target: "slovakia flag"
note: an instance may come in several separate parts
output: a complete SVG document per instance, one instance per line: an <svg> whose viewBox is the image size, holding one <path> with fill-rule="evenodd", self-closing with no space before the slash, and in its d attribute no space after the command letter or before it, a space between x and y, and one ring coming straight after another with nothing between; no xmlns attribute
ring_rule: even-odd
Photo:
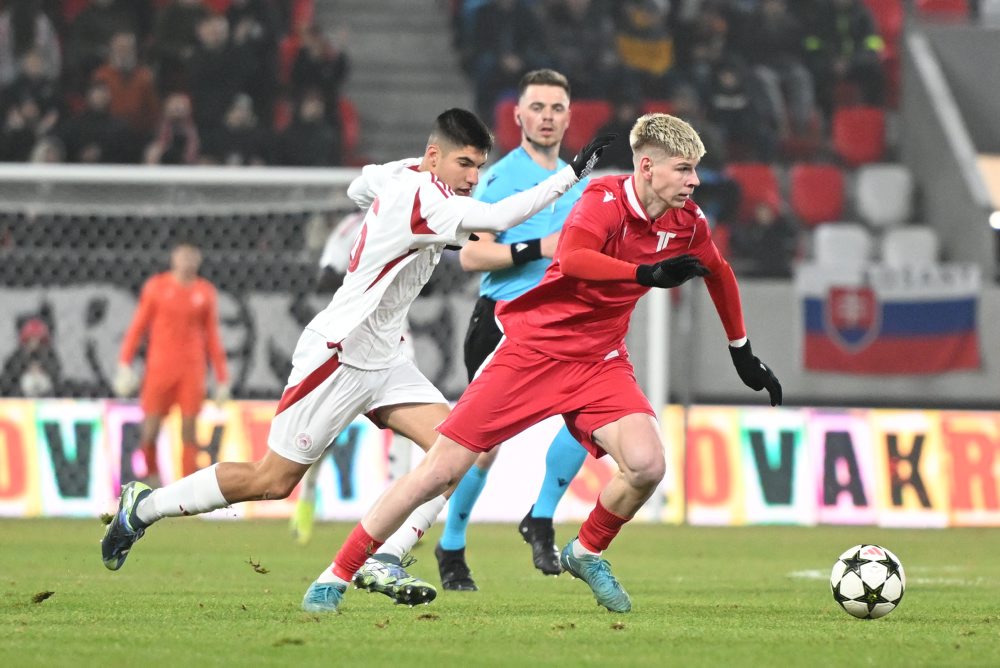
<svg viewBox="0 0 1000 668"><path fill-rule="evenodd" d="M806 264L799 267L796 278L797 289L803 300L804 334L804 366L807 370L859 374L927 374L978 369L980 365L977 324L980 277L977 266L948 264L905 268L871 265L853 271Z"/></svg>

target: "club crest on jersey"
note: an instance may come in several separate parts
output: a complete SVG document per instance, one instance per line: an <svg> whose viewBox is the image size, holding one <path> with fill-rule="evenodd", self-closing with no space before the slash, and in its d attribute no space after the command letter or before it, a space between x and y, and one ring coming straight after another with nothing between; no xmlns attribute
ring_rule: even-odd
<svg viewBox="0 0 1000 668"><path fill-rule="evenodd" d="M874 290L868 286L854 287L831 286L824 304L824 328L831 339L846 350L857 351L867 347L879 334L882 322L880 304Z"/></svg>
<svg viewBox="0 0 1000 668"><path fill-rule="evenodd" d="M295 446L299 451L306 452L313 446L313 438L308 433L302 432L297 434L294 440Z"/></svg>

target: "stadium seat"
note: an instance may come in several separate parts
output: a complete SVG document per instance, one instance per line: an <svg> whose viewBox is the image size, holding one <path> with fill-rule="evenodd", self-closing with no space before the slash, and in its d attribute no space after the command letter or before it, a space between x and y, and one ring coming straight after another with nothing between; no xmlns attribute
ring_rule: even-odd
<svg viewBox="0 0 1000 668"><path fill-rule="evenodd" d="M513 111L516 105L516 100L512 98L504 98L497 102L494 109L494 130L498 152L506 153L519 145L521 140L521 128L516 124Z"/></svg>
<svg viewBox="0 0 1000 668"><path fill-rule="evenodd" d="M768 203L773 204L781 201L780 189L777 175L772 165L764 163L747 162L747 163L734 162L727 165L726 172L740 186L741 194L740 204L737 216L740 222L745 222L751 219L756 206L761 203Z"/></svg>
<svg viewBox="0 0 1000 668"><path fill-rule="evenodd" d="M672 114L674 109L674 105L672 101L667 99L645 99L641 105L640 110L640 114L659 113L663 113Z"/></svg>
<svg viewBox="0 0 1000 668"><path fill-rule="evenodd" d="M789 201L793 212L805 225L812 227L820 223L838 220L842 217L844 209L844 176L842 170L837 165L823 164L797 163L792 166L789 173L790 189Z"/></svg>
<svg viewBox="0 0 1000 668"><path fill-rule="evenodd" d="M580 99L572 101L571 110L571 123L565 134L562 146L566 154L571 155L575 154L593 138L599 128L612 119L613 109L611 103L605 100L589 99ZM520 133L517 140L520 141Z"/></svg>
<svg viewBox="0 0 1000 668"><path fill-rule="evenodd" d="M906 166L896 163L867 164L858 168L856 174L854 200L857 211L862 221L875 228L880 228L897 226L909 220L913 212L914 184L912 174Z"/></svg>
<svg viewBox="0 0 1000 668"><path fill-rule="evenodd" d="M893 267L917 266L937 263L939 257L940 243L938 235L934 229L926 225L916 225L887 230L881 240L881 258L884 263Z"/></svg>
<svg viewBox="0 0 1000 668"><path fill-rule="evenodd" d="M925 17L943 20L960 20L967 19L970 13L968 0L916 0L915 7L918 13Z"/></svg>
<svg viewBox="0 0 1000 668"><path fill-rule="evenodd" d="M834 151L849 167L877 161L882 158L885 150L885 111L879 107L863 106L835 108L832 120L832 142Z"/></svg>
<svg viewBox="0 0 1000 668"><path fill-rule="evenodd" d="M902 0L863 0L872 15L879 33L887 43L896 44L902 32L905 18L905 9Z"/></svg>
<svg viewBox="0 0 1000 668"><path fill-rule="evenodd" d="M361 125L359 113L353 102L347 98L342 96L338 101L343 147L343 153L344 163L348 165L355 165L355 158L357 154L360 139Z"/></svg>
<svg viewBox="0 0 1000 668"><path fill-rule="evenodd" d="M995 26L1000 24L1000 0L980 0L979 9L979 20L981 25Z"/></svg>
<svg viewBox="0 0 1000 668"><path fill-rule="evenodd" d="M867 228L859 222L830 222L817 225L813 234L813 256L816 264L844 268L850 268L866 264L870 261L874 245L872 236Z"/></svg>

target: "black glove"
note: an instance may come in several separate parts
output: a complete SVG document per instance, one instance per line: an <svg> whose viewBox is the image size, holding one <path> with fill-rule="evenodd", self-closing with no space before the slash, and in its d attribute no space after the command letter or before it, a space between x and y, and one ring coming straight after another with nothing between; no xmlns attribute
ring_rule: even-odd
<svg viewBox="0 0 1000 668"><path fill-rule="evenodd" d="M637 266L636 280L639 284L649 287L670 288L678 286L690 279L699 276L705 276L711 272L693 255L686 254L663 260L654 264L645 264Z"/></svg>
<svg viewBox="0 0 1000 668"><path fill-rule="evenodd" d="M570 164L579 179L583 179L591 173L595 167L602 153L604 148L611 144L617 136L617 134L604 134L596 137L581 150L573 159Z"/></svg>
<svg viewBox="0 0 1000 668"><path fill-rule="evenodd" d="M762 362L753 354L749 340L743 346L739 347L728 346L735 367L740 378L747 386L756 391L767 389L770 399L771 406L782 405L782 389L780 383L768 366Z"/></svg>

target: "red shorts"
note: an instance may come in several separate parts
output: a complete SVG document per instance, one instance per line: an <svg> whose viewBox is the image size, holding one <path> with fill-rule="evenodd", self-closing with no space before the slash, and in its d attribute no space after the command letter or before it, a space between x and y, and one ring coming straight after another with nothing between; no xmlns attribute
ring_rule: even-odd
<svg viewBox="0 0 1000 668"><path fill-rule="evenodd" d="M606 454L592 439L594 431L627 415L641 413L656 416L650 404L638 385L631 362L621 357L600 361L572 362L556 360L505 338L492 358L463 394L450 414L438 427L439 432L474 452L487 451L546 418L560 413L573 436L596 458Z"/></svg>
<svg viewBox="0 0 1000 668"><path fill-rule="evenodd" d="M155 371L146 373L140 395L140 404L145 414L166 416L174 404L178 405L183 417L194 417L200 412L205 396L205 372L177 374L159 373Z"/></svg>

